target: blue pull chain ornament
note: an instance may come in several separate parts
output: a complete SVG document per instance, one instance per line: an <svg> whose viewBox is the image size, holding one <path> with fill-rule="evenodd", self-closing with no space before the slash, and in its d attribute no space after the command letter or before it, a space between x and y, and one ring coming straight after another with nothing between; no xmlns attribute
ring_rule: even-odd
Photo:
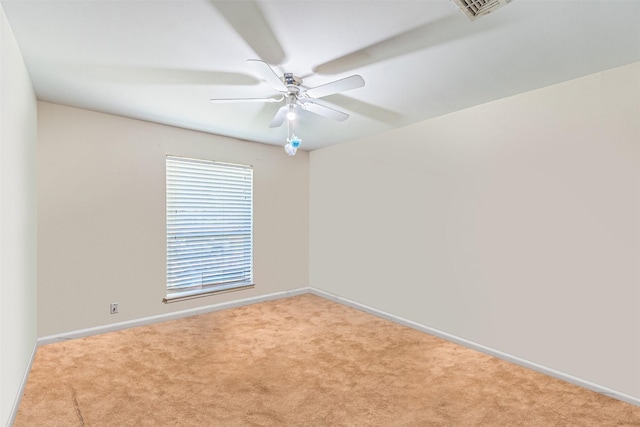
<svg viewBox="0 0 640 427"><path fill-rule="evenodd" d="M291 137L287 139L287 143L284 147L286 153L290 156L294 156L296 153L301 143L301 139L300 139L294 134L293 133Z"/></svg>

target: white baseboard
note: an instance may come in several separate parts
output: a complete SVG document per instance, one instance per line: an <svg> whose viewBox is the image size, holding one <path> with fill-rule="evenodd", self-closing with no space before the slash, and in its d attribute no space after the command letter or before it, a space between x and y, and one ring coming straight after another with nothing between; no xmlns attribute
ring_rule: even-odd
<svg viewBox="0 0 640 427"><path fill-rule="evenodd" d="M640 399L591 382L521 358L409 320L312 287L304 287L296 289L206 306L122 322L38 338L37 345L42 345L140 326L201 314L304 294L310 293L391 321L472 349L550 376L640 407ZM19 399L22 395L22 390L16 401L13 415L14 417L19 403ZM27 369L22 387L24 388L29 371ZM29 370L35 353L35 349L30 362Z"/></svg>
<svg viewBox="0 0 640 427"><path fill-rule="evenodd" d="M43 345L110 332L172 320L206 313L269 301L303 294L311 292L308 287L279 292L221 303L179 311L137 319L100 326L41 337L37 341L37 345Z"/></svg>
<svg viewBox="0 0 640 427"><path fill-rule="evenodd" d="M37 340L34 344L32 352L27 366L23 375L23 377L12 407L8 421L7 426L11 426L14 424L22 397L24 393L28 379L35 357L38 345Z"/></svg>
<svg viewBox="0 0 640 427"><path fill-rule="evenodd" d="M414 329L481 352L515 364L541 373L579 386L605 395L640 407L640 399L594 383L518 357L453 335L385 312L333 294L311 287L308 291L313 294L345 305Z"/></svg>

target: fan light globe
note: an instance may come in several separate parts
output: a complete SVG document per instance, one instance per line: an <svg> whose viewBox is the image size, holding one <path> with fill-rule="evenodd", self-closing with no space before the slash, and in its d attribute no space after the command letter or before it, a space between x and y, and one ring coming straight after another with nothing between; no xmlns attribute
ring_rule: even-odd
<svg viewBox="0 0 640 427"><path fill-rule="evenodd" d="M295 108L293 104L289 104L289 108L287 113L286 118L290 121L294 120L296 118L296 114L294 108Z"/></svg>

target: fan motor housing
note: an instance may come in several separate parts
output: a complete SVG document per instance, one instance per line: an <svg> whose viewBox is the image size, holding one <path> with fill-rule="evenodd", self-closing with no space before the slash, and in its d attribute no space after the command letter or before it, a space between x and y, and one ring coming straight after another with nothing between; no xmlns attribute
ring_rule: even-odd
<svg viewBox="0 0 640 427"><path fill-rule="evenodd" d="M291 73L285 73L282 78L283 81L286 86L290 86L292 85L297 87L301 85L302 81L303 80L299 77L295 76Z"/></svg>

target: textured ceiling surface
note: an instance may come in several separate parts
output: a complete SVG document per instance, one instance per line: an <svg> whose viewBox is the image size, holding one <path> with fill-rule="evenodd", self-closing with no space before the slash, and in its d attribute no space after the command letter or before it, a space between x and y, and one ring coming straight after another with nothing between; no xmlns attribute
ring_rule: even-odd
<svg viewBox="0 0 640 427"><path fill-rule="evenodd" d="M363 76L366 86L323 98L327 105L351 115L345 122L337 122L304 110L293 123L294 132L303 140L303 149L315 149L358 138L640 60L640 0L517 0L472 22L449 0L337 1L218 1L198 0L158 1L96 0L8 0L0 1L22 52L38 98L50 102L265 143L283 145L287 137L287 126L269 128L271 120L281 103L210 103L209 98L260 98L273 96L275 91L246 60L259 58L269 63L278 75L286 72L301 77L307 89L355 74Z"/></svg>

